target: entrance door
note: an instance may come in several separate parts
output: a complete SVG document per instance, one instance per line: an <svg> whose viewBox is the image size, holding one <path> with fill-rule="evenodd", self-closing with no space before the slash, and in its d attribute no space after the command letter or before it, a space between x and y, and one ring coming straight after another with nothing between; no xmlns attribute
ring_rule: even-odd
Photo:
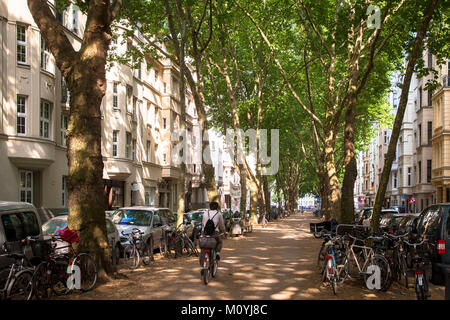
<svg viewBox="0 0 450 320"><path fill-rule="evenodd" d="M19 201L24 202L33 203L33 173L32 171L24 170L19 170Z"/></svg>

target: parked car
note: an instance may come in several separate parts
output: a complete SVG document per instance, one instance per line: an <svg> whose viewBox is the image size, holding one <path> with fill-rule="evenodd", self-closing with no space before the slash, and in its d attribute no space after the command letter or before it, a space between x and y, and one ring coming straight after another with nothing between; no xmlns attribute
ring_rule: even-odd
<svg viewBox="0 0 450 320"><path fill-rule="evenodd" d="M438 284L443 284L445 277L445 272L446 268L450 268L450 203L442 203L433 205L432 205L423 210L418 219L413 231L419 238L423 238L427 240L432 244L431 249L432 271L431 282Z"/></svg>
<svg viewBox="0 0 450 320"><path fill-rule="evenodd" d="M373 214L373 208L371 208L369 209L364 211L363 214L364 220L362 221L362 225L366 227L370 227L371 221ZM381 220L385 214L391 213L392 214L397 214L399 213L395 210L391 209L382 209L380 213L380 217L379 218L381 222Z"/></svg>
<svg viewBox="0 0 450 320"><path fill-rule="evenodd" d="M402 206L393 206L390 208L396 210L400 213L402 213L406 214L407 212L406 207Z"/></svg>
<svg viewBox="0 0 450 320"><path fill-rule="evenodd" d="M29 236L42 236L41 227L41 221L38 213L36 209L32 204L23 202L12 202L0 201L0 254L4 253L3 246L4 242L17 242L22 240ZM0 270L9 266L14 260L0 256Z"/></svg>
<svg viewBox="0 0 450 320"><path fill-rule="evenodd" d="M58 231L66 227L68 223L68 211L57 215L42 225L42 232L44 236L49 236L53 234L58 234ZM115 250L116 258L116 262L120 257L123 249L120 242L120 236L118 231L115 225L109 216L107 214L106 219L107 236L110 244L114 241ZM61 248L59 252L67 252L69 248L62 248L70 245L66 242L62 241L57 241L56 248Z"/></svg>
<svg viewBox="0 0 450 320"><path fill-rule="evenodd" d="M410 233L412 231L414 222L417 220L420 215L421 214L412 213L414 214L408 214L403 217L399 223L396 233L398 235L402 235L408 233Z"/></svg>
<svg viewBox="0 0 450 320"><path fill-rule="evenodd" d="M380 221L380 230L387 232L391 234L396 234L399 227L400 222L407 216L406 214L398 213L387 213L382 216L382 217Z"/></svg>
<svg viewBox="0 0 450 320"><path fill-rule="evenodd" d="M144 233L143 238L153 249L160 247L160 244L163 233L163 229L176 227L176 219L172 212L166 208L158 208L146 206L136 206L132 207L119 208L113 215L112 220L115 224L119 232L122 247L129 243L128 238L125 234L130 234L135 227Z"/></svg>

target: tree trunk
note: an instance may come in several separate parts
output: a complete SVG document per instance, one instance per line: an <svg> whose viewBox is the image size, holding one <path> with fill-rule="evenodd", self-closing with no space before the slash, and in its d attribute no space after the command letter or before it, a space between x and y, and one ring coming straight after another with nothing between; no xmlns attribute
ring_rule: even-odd
<svg viewBox="0 0 450 320"><path fill-rule="evenodd" d="M335 164L335 159L334 155L335 149L335 136L333 131L329 131L325 140L325 151L326 169L329 181L329 185L330 195L328 204L331 210L331 214L330 218L335 219L339 221L341 212L341 202L340 183L338 179Z"/></svg>
<svg viewBox="0 0 450 320"><path fill-rule="evenodd" d="M270 193L268 180L266 175L262 176L263 182L264 199L265 203L265 209L266 213L269 217L270 213L271 205Z"/></svg>
<svg viewBox="0 0 450 320"><path fill-rule="evenodd" d="M250 216L249 220L251 224L257 224L258 222L257 213L259 193L259 189L255 182L251 179L248 179L247 183L249 187L250 191Z"/></svg>
<svg viewBox="0 0 450 320"><path fill-rule="evenodd" d="M378 189L376 196L371 223L372 230L378 233L379 225L379 220L382 204L384 200L393 161L395 155L396 147L402 124L407 104L410 85L416 62L419 56L422 52L422 43L438 2L438 0L429 0L427 6L420 28L417 33L412 50L409 56L401 92L400 99L389 145Z"/></svg>
<svg viewBox="0 0 450 320"><path fill-rule="evenodd" d="M342 197L341 204L342 202L341 208L342 212L341 217L341 223L352 223L354 220L354 185L357 175L357 167L356 158L353 156L348 164L346 165L343 183L343 188Z"/></svg>
<svg viewBox="0 0 450 320"><path fill-rule="evenodd" d="M106 82L105 69L108 50L111 39L111 31L110 26L120 9L121 1L116 1L112 7L110 1L90 1L88 4L86 25L80 50L75 52L61 25L57 21L47 2L43 0L28 0L28 7L47 45L55 58L56 64L66 81L71 94L69 122L67 133L68 152L67 152L69 172L67 182L68 186L68 206L69 210L68 225L71 230L78 232L80 241L76 248L80 251L89 251L97 263L99 274L101 278L112 271L109 246L106 229L103 175L103 165L101 147L102 128L100 106L106 90Z"/></svg>
<svg viewBox="0 0 450 320"><path fill-rule="evenodd" d="M239 166L240 177L241 189L241 196L240 207L241 215L243 219L246 219L247 196L247 176L242 164L240 165Z"/></svg>

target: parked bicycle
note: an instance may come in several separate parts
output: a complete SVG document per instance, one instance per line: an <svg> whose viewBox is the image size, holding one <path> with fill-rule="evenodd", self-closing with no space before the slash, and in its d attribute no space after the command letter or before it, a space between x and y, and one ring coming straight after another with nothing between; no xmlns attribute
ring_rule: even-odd
<svg viewBox="0 0 450 320"><path fill-rule="evenodd" d="M76 254L72 246L72 237L60 234L60 236L52 235L50 240L40 240L34 237L28 237L26 241L33 242L39 242L42 248L44 256L44 261L38 265L34 272L32 279L32 296L39 300L51 298L53 294L58 295L64 295L69 293L75 289L85 292L91 290L96 284L98 272L97 266L93 258L87 253L81 252ZM53 246L51 242L64 241L70 243L66 246L58 247ZM61 249L69 248L68 252L61 253Z"/></svg>
<svg viewBox="0 0 450 320"><path fill-rule="evenodd" d="M15 260L9 267L0 270L0 300L4 299L7 300L29 300L31 296L31 281L34 270L32 266L24 254L11 252L8 246L8 243L4 243L3 249L7 254L0 255L3 258Z"/></svg>
<svg viewBox="0 0 450 320"><path fill-rule="evenodd" d="M133 228L131 233L124 233L124 231L120 232L123 236L128 237L129 244L126 245L124 249L124 260L127 267L131 269L135 269L140 266L141 262L145 265L149 265L153 258L153 242L151 238L150 241L144 241L143 237L144 233L137 228ZM150 246L147 244L150 243Z"/></svg>
<svg viewBox="0 0 450 320"><path fill-rule="evenodd" d="M346 250L345 239L342 237L329 235L328 241L325 244L324 248L327 253L325 257L324 267L322 268L323 276L323 282L328 281L330 284L335 295L337 294L337 288L338 284L342 284L348 276L348 265L346 262Z"/></svg>
<svg viewBox="0 0 450 320"><path fill-rule="evenodd" d="M411 243L405 240L405 244L413 248L412 253L412 270L414 274L414 286L416 294L418 300L425 300L431 296L429 292L428 283L426 273L426 267L429 263L429 260L427 258L427 249L420 252L417 247L420 247L426 244L429 244L427 240L423 240L420 242L415 243Z"/></svg>
<svg viewBox="0 0 450 320"><path fill-rule="evenodd" d="M176 247L175 254L178 255L182 256L181 255L185 254L189 256L194 255L198 257L199 253L194 243L188 235L187 236L185 225L182 224L178 226L175 239L175 249Z"/></svg>
<svg viewBox="0 0 450 320"><path fill-rule="evenodd" d="M167 226L162 229L162 232L160 242L160 254L166 258L175 258L176 256L176 242L177 236L176 229L172 227L168 226Z"/></svg>

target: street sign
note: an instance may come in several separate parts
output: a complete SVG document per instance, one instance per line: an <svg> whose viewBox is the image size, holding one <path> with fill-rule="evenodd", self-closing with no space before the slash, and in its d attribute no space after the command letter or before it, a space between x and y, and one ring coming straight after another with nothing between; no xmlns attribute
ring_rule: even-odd
<svg viewBox="0 0 450 320"><path fill-rule="evenodd" d="M414 197L415 196L412 196L409 202L409 204L414 204L416 201Z"/></svg>

